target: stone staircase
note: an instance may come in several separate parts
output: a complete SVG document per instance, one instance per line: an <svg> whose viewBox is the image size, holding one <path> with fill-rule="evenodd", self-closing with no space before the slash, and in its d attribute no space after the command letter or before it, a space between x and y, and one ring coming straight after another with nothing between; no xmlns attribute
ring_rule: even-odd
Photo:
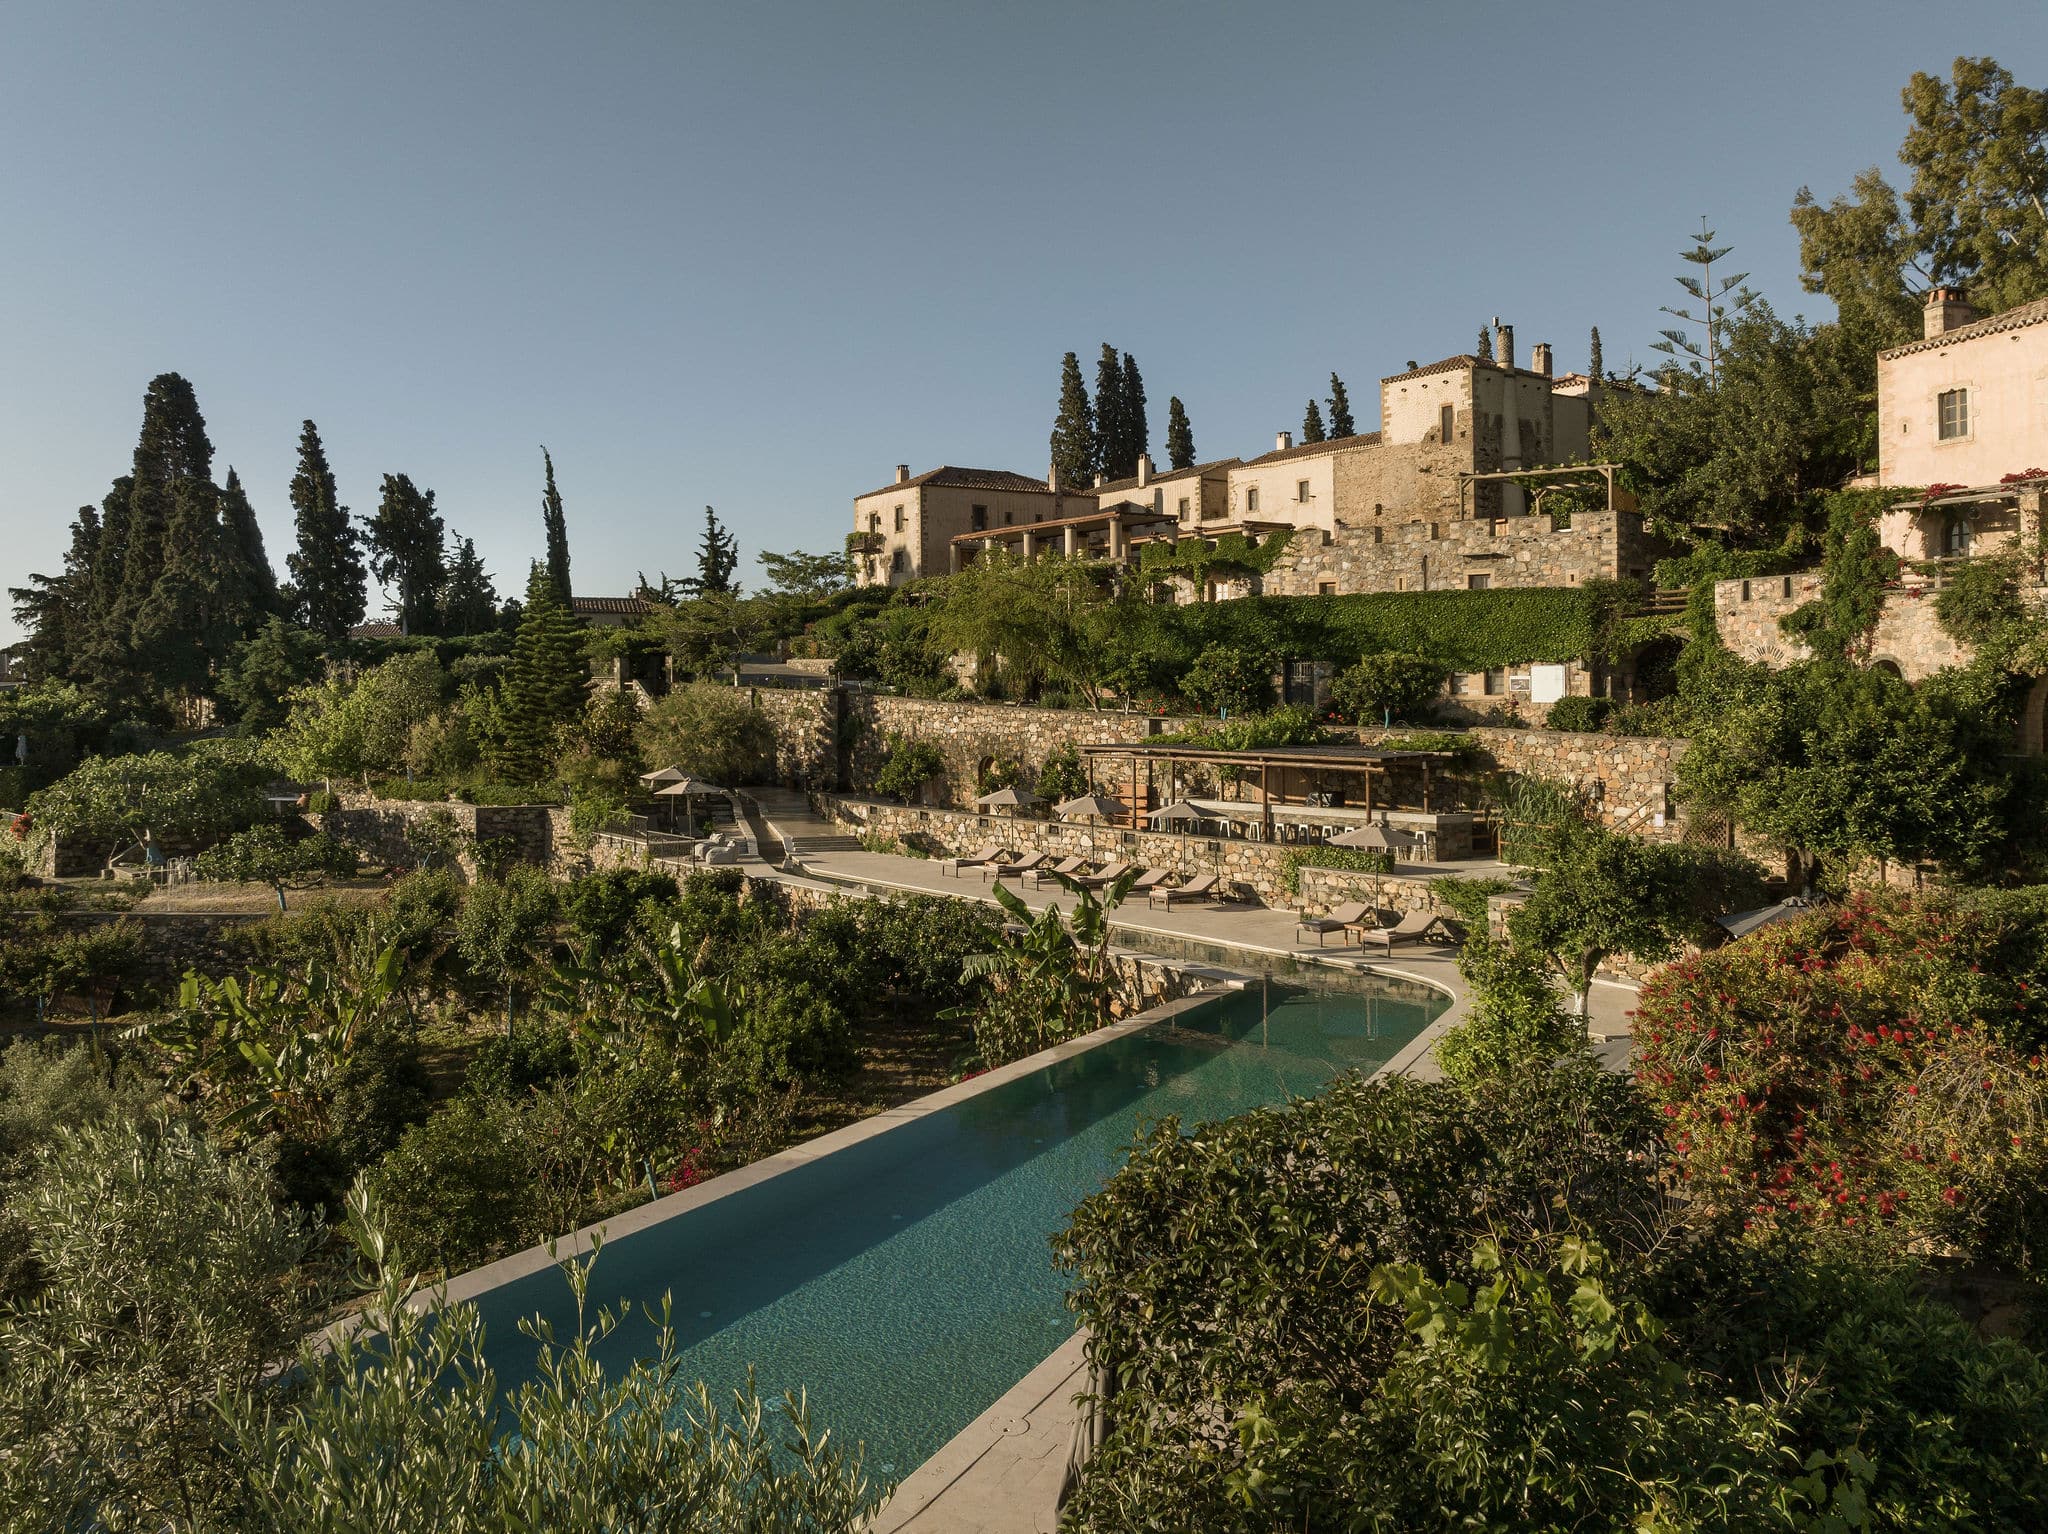
<svg viewBox="0 0 2048 1534"><path fill-rule="evenodd" d="M767 834L780 850L776 857L793 857L799 860L808 855L861 850L859 839L816 814L804 795L787 789L761 788L747 791L750 824L758 820L761 828L755 835Z"/></svg>

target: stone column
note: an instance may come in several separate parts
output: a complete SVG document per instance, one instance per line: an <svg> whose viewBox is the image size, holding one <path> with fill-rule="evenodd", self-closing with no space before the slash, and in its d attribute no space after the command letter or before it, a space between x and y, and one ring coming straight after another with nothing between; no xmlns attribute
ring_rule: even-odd
<svg viewBox="0 0 2048 1534"><path fill-rule="evenodd" d="M1073 558L1076 552L1076 528L1070 521L1062 530L1063 552L1066 557Z"/></svg>

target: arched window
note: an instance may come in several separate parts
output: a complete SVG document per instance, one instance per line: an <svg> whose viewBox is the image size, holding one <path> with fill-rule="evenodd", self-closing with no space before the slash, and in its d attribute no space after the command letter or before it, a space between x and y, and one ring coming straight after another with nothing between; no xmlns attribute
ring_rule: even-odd
<svg viewBox="0 0 2048 1534"><path fill-rule="evenodd" d="M1944 531L1943 550L1944 555L1959 557L1971 553L1972 532L1968 518L1960 514L1950 516Z"/></svg>

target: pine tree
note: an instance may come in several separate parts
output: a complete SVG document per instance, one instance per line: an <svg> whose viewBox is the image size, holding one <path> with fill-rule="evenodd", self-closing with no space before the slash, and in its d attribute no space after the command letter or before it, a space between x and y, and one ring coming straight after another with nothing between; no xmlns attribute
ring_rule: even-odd
<svg viewBox="0 0 2048 1534"><path fill-rule="evenodd" d="M443 632L450 636L462 636L490 632L497 627L498 598L491 580L470 538L459 538L439 601Z"/></svg>
<svg viewBox="0 0 2048 1534"><path fill-rule="evenodd" d="M1138 456L1149 455L1149 429L1145 391L1141 375L1132 354L1125 352L1122 361L1122 410L1127 437L1126 453L1130 466L1128 473L1135 475Z"/></svg>
<svg viewBox="0 0 2048 1534"><path fill-rule="evenodd" d="M1302 443L1321 443L1325 441L1325 432L1323 419L1317 402L1312 397L1307 404L1302 431Z"/></svg>
<svg viewBox="0 0 2048 1534"><path fill-rule="evenodd" d="M1329 420L1329 437L1334 440L1345 439L1356 435L1355 421L1350 408L1347 389L1342 380L1334 372L1330 375Z"/></svg>
<svg viewBox="0 0 2048 1534"><path fill-rule="evenodd" d="M1492 361L1494 356L1491 330L1483 323L1479 328L1477 349L1475 355L1480 359L1486 361Z"/></svg>
<svg viewBox="0 0 2048 1534"><path fill-rule="evenodd" d="M406 475L384 475L379 509L368 527L372 569L382 585L396 588L396 599L391 604L402 632L408 635L435 633L439 621L435 601L447 577L443 520L434 511L434 492L418 490Z"/></svg>
<svg viewBox="0 0 2048 1534"><path fill-rule="evenodd" d="M719 521L713 508L707 505L705 509L705 529L700 539L697 555L698 575L686 583L691 593L699 597L710 595L736 595L738 589L733 579L738 563L737 542Z"/></svg>
<svg viewBox="0 0 2048 1534"><path fill-rule="evenodd" d="M1590 333L1588 373L1591 378L1597 382L1604 380L1604 375L1602 348L1598 326L1592 328Z"/></svg>
<svg viewBox="0 0 2048 1534"><path fill-rule="evenodd" d="M221 515L238 553L248 586L250 605L260 620L280 611L279 591L275 573L268 559L261 528L237 473L231 465L222 491Z"/></svg>
<svg viewBox="0 0 2048 1534"><path fill-rule="evenodd" d="M589 675L583 656L583 634L567 605L562 602L548 567L536 560L532 565L499 710L501 737L493 754L495 771L508 782L523 785L540 783L550 773L563 729L582 719Z"/></svg>
<svg viewBox="0 0 2048 1534"><path fill-rule="evenodd" d="M556 484L551 457L543 445L545 484L542 509L549 572L564 603L574 610L570 575L570 560L563 503Z"/></svg>
<svg viewBox="0 0 2048 1534"><path fill-rule="evenodd" d="M27 586L8 590L16 620L26 634L21 653L29 681L73 679L90 680L83 668L91 636L97 565L102 543L102 524L99 510L91 505L80 506L72 525L70 542L60 575L29 574Z"/></svg>
<svg viewBox="0 0 2048 1534"><path fill-rule="evenodd" d="M1051 466L1068 489L1086 486L1097 458L1094 416L1076 355L1070 350L1063 356L1058 409L1050 438Z"/></svg>
<svg viewBox="0 0 2048 1534"><path fill-rule="evenodd" d="M338 500L338 490L314 422L307 420L302 425L297 469L290 486L290 500L295 512L296 548L287 561L294 589L294 615L299 623L330 640L343 639L352 627L362 621L367 606L366 575L359 532Z"/></svg>
<svg viewBox="0 0 2048 1534"><path fill-rule="evenodd" d="M1195 462L1195 448L1190 424L1182 401L1176 396L1169 399L1169 416L1166 437L1166 446L1170 467L1176 470L1191 468Z"/></svg>
<svg viewBox="0 0 2048 1534"><path fill-rule="evenodd" d="M1716 382L1720 339L1731 313L1738 315L1757 301L1757 295L1744 285L1747 273L1738 273L1715 281L1713 264L1729 254L1733 247L1714 247L1715 233L1701 217L1702 228L1691 251L1680 252L1683 259L1702 269L1699 278L1681 275L1676 280L1699 309L1662 307L1662 312L1702 328L1702 338L1696 342L1686 330L1676 328L1659 331L1662 339L1651 347L1677 360L1687 360L1693 372L1703 374L1710 386Z"/></svg>
<svg viewBox="0 0 2048 1534"><path fill-rule="evenodd" d="M1125 462L1124 455L1128 447L1129 431L1123 395L1123 374L1119 353L1105 341L1099 355L1094 403L1096 456L1094 468L1108 479L1121 479L1135 474L1135 461Z"/></svg>

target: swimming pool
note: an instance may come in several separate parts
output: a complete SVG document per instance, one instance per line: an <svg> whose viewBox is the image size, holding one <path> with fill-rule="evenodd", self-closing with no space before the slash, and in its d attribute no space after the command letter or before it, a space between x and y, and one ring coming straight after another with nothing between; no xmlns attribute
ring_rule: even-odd
<svg viewBox="0 0 2048 1534"><path fill-rule="evenodd" d="M607 1243L592 1274L591 1303L655 1306L669 1293L685 1379L704 1379L723 1400L753 1364L764 1398L806 1387L816 1422L866 1446L869 1474L884 1480L907 1474L1023 1377L1073 1331L1047 1240L1120 1162L1138 1125L1175 1114L1192 1123L1315 1092L1341 1070L1377 1068L1443 1009L1447 1000L1429 987L1384 977L1348 977L1309 989L1261 983L1127 1034ZM518 1317L543 1312L564 1335L574 1324L567 1285L552 1267L477 1295L492 1365L507 1385L530 1373L533 1345L516 1330ZM614 1332L601 1351L613 1367L651 1349L652 1326L639 1317Z"/></svg>

